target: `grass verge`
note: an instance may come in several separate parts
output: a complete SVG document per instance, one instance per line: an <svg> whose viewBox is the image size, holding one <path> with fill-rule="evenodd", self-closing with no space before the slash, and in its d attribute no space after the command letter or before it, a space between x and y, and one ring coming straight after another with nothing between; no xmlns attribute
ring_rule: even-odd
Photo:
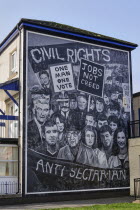
<svg viewBox="0 0 140 210"><path fill-rule="evenodd" d="M135 209L136 210L140 210L140 204L126 203L122 203L118 204L113 204L97 205L89 206L79 207L75 207L69 208L71 207L65 208L67 207L63 208L58 208L48 209L51 210L122 210L126 209L131 210ZM47 209L39 209L42 210L49 210Z"/></svg>

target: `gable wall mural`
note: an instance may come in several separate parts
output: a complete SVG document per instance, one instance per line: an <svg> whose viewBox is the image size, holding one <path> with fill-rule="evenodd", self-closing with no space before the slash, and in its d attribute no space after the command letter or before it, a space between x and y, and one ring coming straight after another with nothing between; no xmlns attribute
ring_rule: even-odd
<svg viewBox="0 0 140 210"><path fill-rule="evenodd" d="M26 194L38 193L61 192L89 190L125 188L129 187L129 173L127 131L127 124L130 118L131 112L130 78L129 61L129 52L97 45L90 44L32 32L27 32L27 38L26 57L27 65L26 72L27 76L26 81L27 87L26 98L27 96L26 117L26 147L25 158L26 162L25 175L26 180L25 189Z"/></svg>

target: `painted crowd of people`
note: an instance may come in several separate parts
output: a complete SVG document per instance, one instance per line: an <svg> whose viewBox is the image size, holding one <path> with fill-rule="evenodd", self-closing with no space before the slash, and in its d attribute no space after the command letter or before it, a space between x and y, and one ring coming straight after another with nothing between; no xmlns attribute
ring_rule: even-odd
<svg viewBox="0 0 140 210"><path fill-rule="evenodd" d="M54 93L49 74L46 70L39 73L39 77L41 86L33 86L30 91L31 101L28 113L31 119L28 123L27 129L28 142L27 140L28 148L34 150L39 153L43 154L56 159L60 159L73 162L101 168L128 168L127 132L127 124L129 120L129 112L125 112L123 105L123 91L121 77L116 77L113 84L111 76L107 78L104 87L104 93L103 98L89 95L88 94L77 90L73 91L63 91L59 93Z"/></svg>

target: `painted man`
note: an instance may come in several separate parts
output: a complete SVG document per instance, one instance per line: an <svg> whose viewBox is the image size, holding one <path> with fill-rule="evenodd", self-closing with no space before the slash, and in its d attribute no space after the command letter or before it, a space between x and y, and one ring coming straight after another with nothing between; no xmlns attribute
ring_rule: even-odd
<svg viewBox="0 0 140 210"><path fill-rule="evenodd" d="M112 154L113 139L112 132L111 128L107 125L105 125L101 127L100 132L100 137L102 145L101 150L101 151L105 153L107 161Z"/></svg>
<svg viewBox="0 0 140 210"><path fill-rule="evenodd" d="M55 101L57 101L59 106L59 110L55 112L52 116L53 117L55 117L55 115L59 115L63 117L65 122L65 128L69 127L70 125L75 123L75 111L71 110L70 109L70 101L69 96L67 92L62 92L59 94L59 98Z"/></svg>
<svg viewBox="0 0 140 210"><path fill-rule="evenodd" d="M48 71L42 70L44 71L40 71L38 75L39 75L40 82L43 88L45 89L49 89L50 87L50 77Z"/></svg>
<svg viewBox="0 0 140 210"><path fill-rule="evenodd" d="M71 125L67 131L66 137L67 139L67 145L63 147L59 150L58 157L58 159L61 159L68 160L75 163L80 163L86 165L94 166L96 163L96 156L95 158L93 150L84 144L82 143L81 138L81 131L79 131L76 127L72 126Z"/></svg>
<svg viewBox="0 0 140 210"><path fill-rule="evenodd" d="M31 94L32 99L31 108L32 108L33 118L29 123L28 121L28 148L34 149L35 150L39 145L43 143L42 128L42 127L46 121L47 120L50 118L50 111L51 113L50 106L50 96L49 92L47 92L41 89L39 91L39 89L37 90L33 89L32 92L32 96Z"/></svg>
<svg viewBox="0 0 140 210"><path fill-rule="evenodd" d="M59 148L58 137L58 132L57 125L52 121L47 121L43 126L43 135L45 140L44 140L43 144L38 147L36 151L51 157L57 157Z"/></svg>
<svg viewBox="0 0 140 210"><path fill-rule="evenodd" d="M85 127L85 121L87 112L87 108L88 102L86 94L82 93L80 93L77 97L77 109L75 110L76 112L76 122L77 122L76 126L79 127L80 131L81 130Z"/></svg>

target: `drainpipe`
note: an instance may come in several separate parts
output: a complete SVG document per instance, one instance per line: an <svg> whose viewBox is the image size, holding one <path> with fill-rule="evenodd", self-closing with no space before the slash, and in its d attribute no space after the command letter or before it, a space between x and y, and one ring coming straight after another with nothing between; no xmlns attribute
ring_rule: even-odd
<svg viewBox="0 0 140 210"><path fill-rule="evenodd" d="M21 151L21 137L20 132L21 134L20 129L20 124L21 116L20 118L21 110L20 105L21 105L20 101L21 97L21 84L20 80L21 76L21 59L22 61L21 56L21 27L20 29L19 25L18 23L17 28L19 35L19 111L18 116L19 114L18 125L18 190L17 194L20 193L20 177L22 176L20 172L20 164L21 160L20 158L20 154L22 154Z"/></svg>

